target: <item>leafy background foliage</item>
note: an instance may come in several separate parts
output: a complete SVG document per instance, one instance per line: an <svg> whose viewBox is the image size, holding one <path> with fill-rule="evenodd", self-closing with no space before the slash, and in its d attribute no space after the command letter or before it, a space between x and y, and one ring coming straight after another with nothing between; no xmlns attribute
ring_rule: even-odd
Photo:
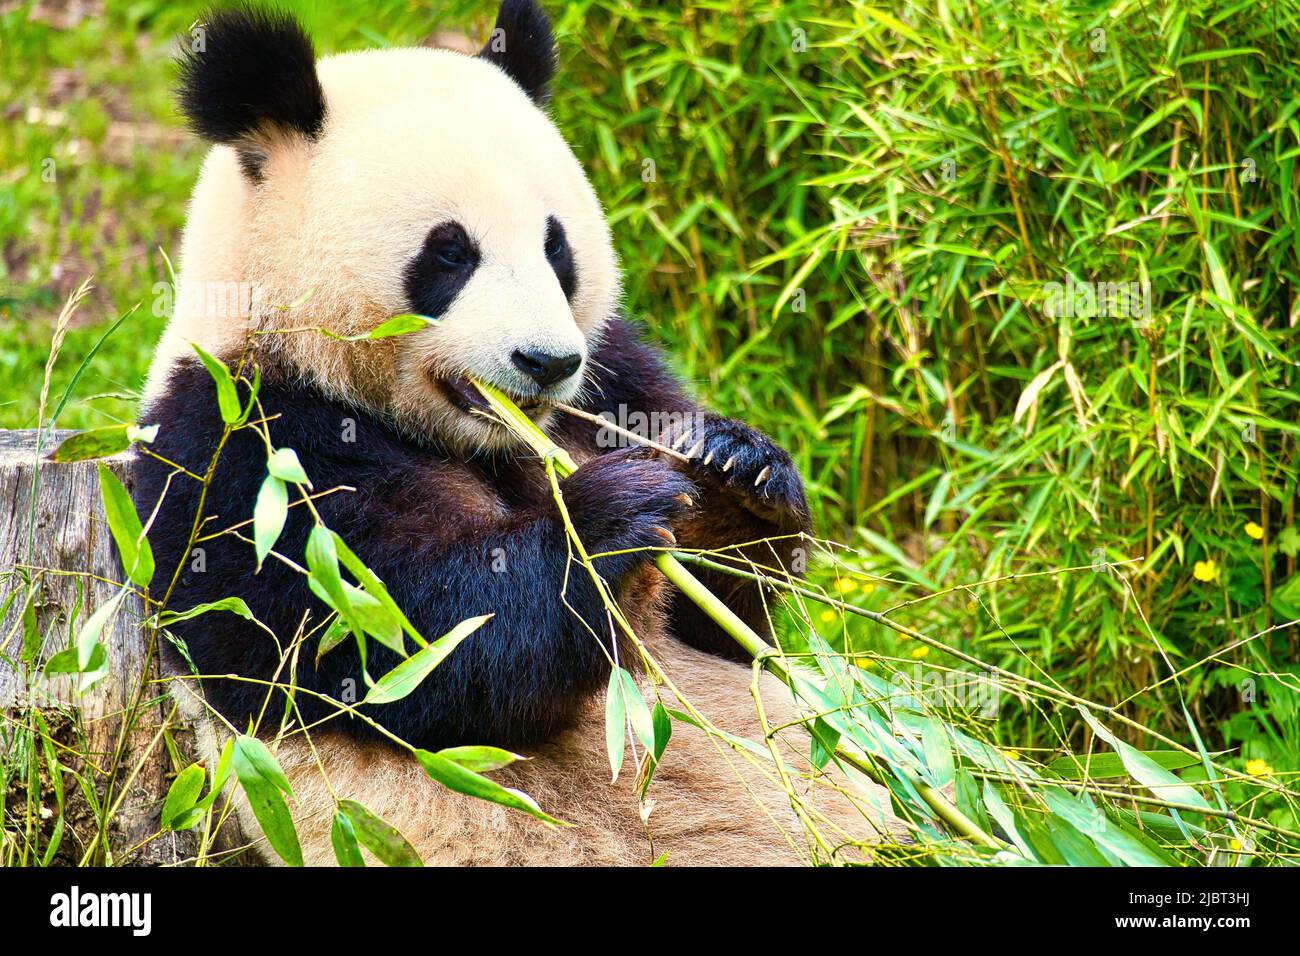
<svg viewBox="0 0 1300 956"><path fill-rule="evenodd" d="M809 480L820 532L856 547L847 564L875 580L835 579L841 598L875 612L937 593L907 610L913 624L982 659L1107 703L1127 702L1132 717L1190 744L1176 691L1181 691L1207 743L1233 766L1282 779L1300 769L1296 628L1233 644L1300 616L1296 525L1299 224L1295 162L1300 150L1300 12L1293 3L1167 2L757 2L674 6L601 0L556 8L563 64L553 111L605 200L626 271L626 305L716 408L759 424L792 450ZM18 4L0 16L0 100L8 111L0 130L0 426L32 425L52 321L68 291L93 271L97 288L66 342L53 393L118 315L143 305L101 349L59 425L84 428L127 420L163 319L153 309L154 284L164 281L202 146L182 134L168 98L170 45L198 10L142 0L76 22L51 25L50 5ZM295 4L325 51L425 41L440 28L486 35L487 4ZM1150 282L1150 318L1047 314L1048 282ZM999 733L1044 757L1092 738L1080 715L1007 699L998 715ZM832 617L824 631L836 646L930 667L929 650L866 619ZM1267 819L1294 828L1293 807L1264 799ZM44 159L55 159L56 183L41 180Z"/></svg>

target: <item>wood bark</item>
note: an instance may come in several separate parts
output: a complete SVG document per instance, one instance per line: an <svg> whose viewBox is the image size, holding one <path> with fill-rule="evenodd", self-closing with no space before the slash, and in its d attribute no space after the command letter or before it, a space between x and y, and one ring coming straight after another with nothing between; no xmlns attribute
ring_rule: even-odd
<svg viewBox="0 0 1300 956"><path fill-rule="evenodd" d="M124 576L105 516L100 492L97 461L57 464L45 457L69 432L46 433L39 455L36 431L0 431L0 608L13 593L0 630L0 752L7 749L12 763L16 748L26 746L33 707L46 719L60 759L91 785L101 805L119 805L105 827L114 865L154 865L180 862L193 852L194 835L167 833L157 838L162 803L176 769L169 747L186 743L182 728L163 727L173 713L173 702L157 679L156 649L150 654L148 631L138 625L145 615L140 595L130 590L101 636L108 653L108 676L80 695L69 677L43 675L39 668L54 654L68 647L93 612L115 595ZM76 863L84 859L101 825L73 775L65 772L63 782L68 805L63 845L53 862ZM33 602L41 643L35 666L21 662L23 609ZM103 460L129 488L131 455L126 454ZM11 779L8 818L22 817ZM52 788L40 790L41 806L54 811ZM92 851L87 862L109 863L102 851ZM22 774L17 775L24 804L28 797Z"/></svg>

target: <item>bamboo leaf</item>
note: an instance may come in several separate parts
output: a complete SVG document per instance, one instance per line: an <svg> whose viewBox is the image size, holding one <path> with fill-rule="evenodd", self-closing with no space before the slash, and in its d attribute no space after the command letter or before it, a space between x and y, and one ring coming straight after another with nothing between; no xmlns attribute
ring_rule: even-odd
<svg viewBox="0 0 1300 956"><path fill-rule="evenodd" d="M1103 779L1128 776L1128 771L1120 755L1111 753L1096 753L1084 755L1069 755L1058 758L1047 764L1047 768L1060 778L1070 780ZM1198 764L1197 757L1178 751L1167 750L1163 751L1142 751L1143 755L1164 769L1171 771Z"/></svg>
<svg viewBox="0 0 1300 956"><path fill-rule="evenodd" d="M672 735L672 722L667 710L663 706L660 701L656 701L652 714L654 736L653 757L656 763L660 760L667 747Z"/></svg>
<svg viewBox="0 0 1300 956"><path fill-rule="evenodd" d="M375 682L363 700L364 704L383 704L402 699L412 693L427 676L466 638L494 616L490 614L466 619L446 634L401 663Z"/></svg>
<svg viewBox="0 0 1300 956"><path fill-rule="evenodd" d="M607 687L605 717L605 729L606 747L612 774L611 783L616 782L624 757L626 732L626 705L622 690L621 680L618 669L612 669Z"/></svg>
<svg viewBox="0 0 1300 956"><path fill-rule="evenodd" d="M1219 256L1213 245L1207 240L1203 240L1202 245L1213 288L1218 298L1230 306L1235 305L1235 298L1229 281Z"/></svg>
<svg viewBox="0 0 1300 956"><path fill-rule="evenodd" d="M22 631L22 644L20 654L20 661L25 664L30 665L37 661L43 642L39 629L35 606L36 595L33 591L27 595L21 615ZM9 601L0 613L0 620L3 620L8 609Z"/></svg>
<svg viewBox="0 0 1300 956"><path fill-rule="evenodd" d="M99 466L99 482L108 525L118 549L127 577L140 587L148 587L155 570L153 553L131 498L120 481L108 466L101 462Z"/></svg>
<svg viewBox="0 0 1300 956"><path fill-rule="evenodd" d="M78 674L78 688L82 693L107 675L107 651L100 639L106 625L113 617L126 594L126 590L119 590L116 594L93 612L77 635L74 647L53 656L47 663L44 669L47 674L63 673Z"/></svg>
<svg viewBox="0 0 1300 956"><path fill-rule="evenodd" d="M230 612L247 620L254 621L254 615L244 600L236 597L229 597L216 601L199 604L183 612L163 611L149 619L147 623L157 627L163 627L215 611Z"/></svg>
<svg viewBox="0 0 1300 956"><path fill-rule="evenodd" d="M651 713L632 675L626 670L620 667L618 671L627 714L635 736L647 751L653 751L655 738Z"/></svg>
<svg viewBox="0 0 1300 956"><path fill-rule="evenodd" d="M344 619L336 615L319 641L315 660L318 668L322 658L349 637L351 633Z"/></svg>
<svg viewBox="0 0 1300 956"><path fill-rule="evenodd" d="M204 768L198 764L192 764L179 773L168 790L160 816L161 828L169 830L185 830L195 825L201 818L201 811L196 811L196 805L205 780Z"/></svg>
<svg viewBox="0 0 1300 956"><path fill-rule="evenodd" d="M135 441L150 443L157 437L158 425L142 428L133 423L86 430L75 433L62 441L50 456L53 462L64 463L112 456L128 450Z"/></svg>
<svg viewBox="0 0 1300 956"><path fill-rule="evenodd" d="M361 638L366 632L360 618L353 609L340 573L338 555L335 543L337 537L324 525L316 524L310 532L306 549L306 558L309 571L309 585L315 593L343 618L351 632Z"/></svg>
<svg viewBox="0 0 1300 956"><path fill-rule="evenodd" d="M422 647L427 646L428 642L413 626L389 594L385 585L351 550L338 534L332 533L333 540L338 560L365 588L366 593L378 601L392 618L397 621L403 631Z"/></svg>
<svg viewBox="0 0 1300 956"><path fill-rule="evenodd" d="M267 556L271 553L285 526L288 514L288 497L286 484L278 477L268 474L261 484L254 507L253 522L255 551L258 571Z"/></svg>
<svg viewBox="0 0 1300 956"><path fill-rule="evenodd" d="M429 776L451 790L524 812L549 825L561 826L566 824L541 810L533 799L520 791L504 787L450 759L425 750L415 750L415 755Z"/></svg>
<svg viewBox="0 0 1300 956"><path fill-rule="evenodd" d="M342 809L336 809L331 828L331 844L340 867L364 867L365 863L360 850L353 825Z"/></svg>
<svg viewBox="0 0 1300 956"><path fill-rule="evenodd" d="M303 484L310 489L312 485L300 462L296 452L290 448L279 448L269 456L267 469L268 474L286 482Z"/></svg>
<svg viewBox="0 0 1300 956"><path fill-rule="evenodd" d="M1094 732L1114 749L1133 778L1146 787L1160 799L1205 809L1209 809L1209 805L1198 792L1145 754L1116 737L1095 719L1088 709L1079 704L1077 709Z"/></svg>
<svg viewBox="0 0 1300 956"><path fill-rule="evenodd" d="M376 597L344 581L343 586L354 614L367 635L373 637L381 643L403 656L407 656L403 643L400 623Z"/></svg>
<svg viewBox="0 0 1300 956"><path fill-rule="evenodd" d="M319 330L325 337L343 341L353 341L374 340L403 335L422 330L436 324L438 320L412 313L407 313L390 318L368 332L354 335L342 335L326 329Z"/></svg>
<svg viewBox="0 0 1300 956"><path fill-rule="evenodd" d="M235 740L227 739L221 750L216 767L212 770L210 787L208 793L196 803L196 807L206 813L213 805L225 786L233 769L233 754Z"/></svg>
<svg viewBox="0 0 1300 956"><path fill-rule="evenodd" d="M275 759L259 739L247 736L239 736L234 740L233 763L235 773L257 820L272 849L290 866L303 866L303 860L301 848L293 821L285 799L286 795L292 796L292 791L287 779Z"/></svg>
<svg viewBox="0 0 1300 956"><path fill-rule="evenodd" d="M219 410L223 421L229 426L241 421L243 414L239 401L235 384L229 369L226 365L206 352L197 343L191 343L192 347L211 376L216 386Z"/></svg>
<svg viewBox="0 0 1300 956"><path fill-rule="evenodd" d="M506 767L518 761L530 759L497 747L470 745L443 749L437 752L439 756L452 761L467 769L477 773L486 773Z"/></svg>
<svg viewBox="0 0 1300 956"><path fill-rule="evenodd" d="M346 799L339 801L336 816L342 815L351 828L357 842L364 846L382 862L391 867L419 867L424 866L415 850L398 830L358 802ZM349 857L345 834L342 839L344 854L352 861L344 865L357 865L354 861L359 858L359 851L355 858ZM335 851L339 857L339 842L334 842ZM334 841L334 830L330 837Z"/></svg>

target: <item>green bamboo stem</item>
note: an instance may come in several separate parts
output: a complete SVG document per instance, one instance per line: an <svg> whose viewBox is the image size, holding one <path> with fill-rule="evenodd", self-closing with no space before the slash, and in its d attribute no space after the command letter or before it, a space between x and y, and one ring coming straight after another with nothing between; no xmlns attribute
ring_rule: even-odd
<svg viewBox="0 0 1300 956"><path fill-rule="evenodd" d="M671 554L664 552L654 562L663 574L732 637L767 670L793 690L789 672L785 667L776 648L769 644L723 603ZM909 775L909 782L934 813L954 832L981 845L995 850L1004 848L1004 844L985 832L938 791L914 776ZM856 754L838 745L834 748L836 755L879 784L887 784L878 770Z"/></svg>
<svg viewBox="0 0 1300 956"><path fill-rule="evenodd" d="M656 566L667 579L698 606L771 674L794 691L791 676L778 650L767 642L703 584L672 553L660 552L655 560ZM475 380L474 384L493 408L503 424L523 440L541 457L554 463L555 472L564 478L577 471L577 464L567 452L556 444L501 391ZM1005 849L1005 844L988 834L939 792L918 778L909 775L909 782L931 810L953 832L979 845L996 850ZM880 785L887 785L883 775L865 759L837 744L835 755Z"/></svg>
<svg viewBox="0 0 1300 956"><path fill-rule="evenodd" d="M1124 714L1119 710L1131 697L1112 705L1095 702L979 659L954 647L898 622L879 612L867 610L796 583L712 560L700 554L682 554L681 560L723 573L794 593L846 613L867 619L999 677L1033 690L1047 697L1087 708L1106 715L1119 722L1189 756L1202 759L1200 752ZM1271 789L1285 789L1280 785L1258 780L1243 772L1212 762L1214 767L1233 779L1250 782ZM1245 640L1229 644L1204 659L1209 660L1245 642ZM1194 664L1151 686L1156 687L1199 665ZM1287 625L1276 625L1246 640L1279 630Z"/></svg>

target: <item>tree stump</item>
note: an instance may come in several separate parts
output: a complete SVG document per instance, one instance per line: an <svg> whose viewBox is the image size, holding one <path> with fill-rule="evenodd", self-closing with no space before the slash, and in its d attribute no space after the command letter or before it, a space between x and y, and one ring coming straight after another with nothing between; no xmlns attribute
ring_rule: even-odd
<svg viewBox="0 0 1300 956"><path fill-rule="evenodd" d="M145 613L139 595L129 592L100 638L108 649L108 675L80 695L69 676L45 676L40 669L52 655L69 647L93 611L115 595L124 574L103 512L96 461L57 464L45 457L71 432L47 432L38 458L36 431L0 431L0 608L4 608L0 638L0 765L17 766L0 791L5 810L6 839L31 842L31 820L44 819L43 832L58 818L53 787L39 734L32 739L33 710L45 720L58 759L90 785L102 810L96 811L72 774L62 773L66 805L62 841L52 863L175 864L194 852L192 834L158 834L161 806L175 771L169 751L171 728L163 730L175 707L158 677L157 654L150 658L148 632L138 625ZM34 663L22 664L24 610L31 600L41 643ZM103 460L130 488L130 453ZM36 813L32 814L29 767L36 766L41 784ZM52 833L38 833L38 861ZM112 857L104 854L102 830Z"/></svg>

